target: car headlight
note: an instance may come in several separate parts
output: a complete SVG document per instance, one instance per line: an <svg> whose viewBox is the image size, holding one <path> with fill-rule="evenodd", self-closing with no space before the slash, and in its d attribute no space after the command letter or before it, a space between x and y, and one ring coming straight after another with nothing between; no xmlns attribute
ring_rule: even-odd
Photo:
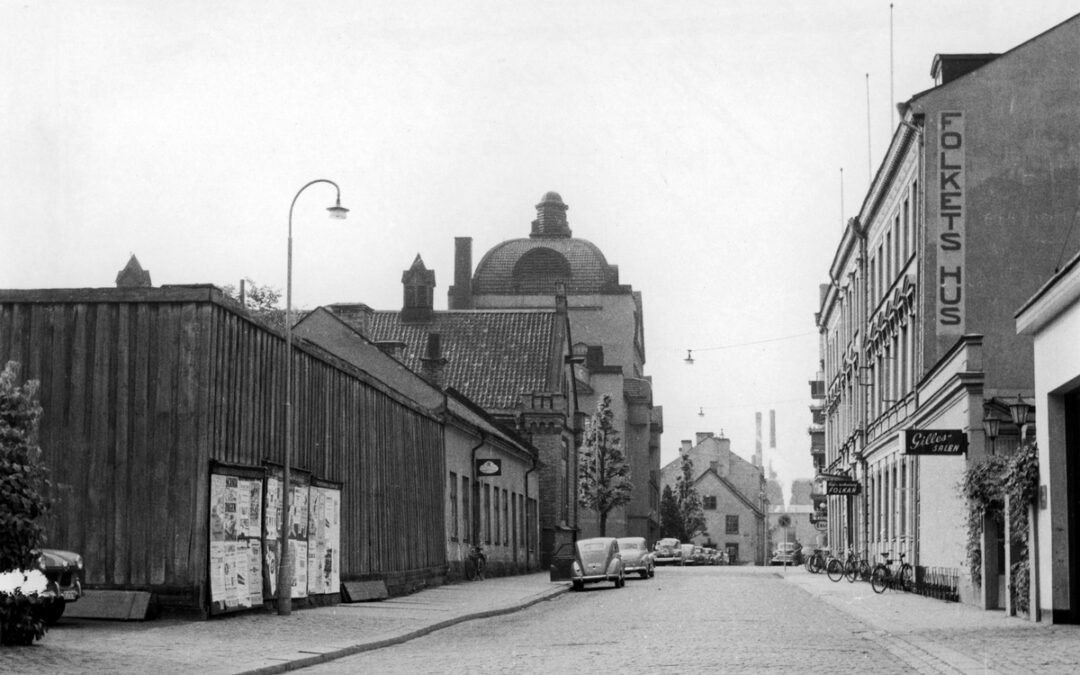
<svg viewBox="0 0 1080 675"><path fill-rule="evenodd" d="M74 563L77 569L82 570L84 566L83 561L81 555L76 555L75 558L75 563Z"/></svg>
<svg viewBox="0 0 1080 675"><path fill-rule="evenodd" d="M572 563L572 568L571 570L573 575L579 576L583 576L583 572L581 567L577 561Z"/></svg>

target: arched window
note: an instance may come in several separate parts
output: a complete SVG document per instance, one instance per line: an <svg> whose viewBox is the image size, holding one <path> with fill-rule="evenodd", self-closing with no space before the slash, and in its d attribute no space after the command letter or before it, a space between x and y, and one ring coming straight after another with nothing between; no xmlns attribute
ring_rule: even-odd
<svg viewBox="0 0 1080 675"><path fill-rule="evenodd" d="M515 291L533 294L554 294L558 283L568 284L571 278L571 271L570 264L564 256L556 251L548 248L536 248L523 255L515 264L512 274Z"/></svg>

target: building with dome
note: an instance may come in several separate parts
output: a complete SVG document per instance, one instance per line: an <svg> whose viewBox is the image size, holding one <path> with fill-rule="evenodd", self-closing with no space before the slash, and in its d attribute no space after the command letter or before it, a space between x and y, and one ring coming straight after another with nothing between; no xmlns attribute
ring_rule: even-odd
<svg viewBox="0 0 1080 675"><path fill-rule="evenodd" d="M575 377L580 410L589 415L604 394L610 395L621 428L623 445L630 462L635 487L631 503L608 516L607 534L617 536L644 536L651 542L659 536L660 438L662 431L662 408L653 405L651 379L644 374L645 350L641 293L620 282L618 267L609 263L600 249L588 240L574 237L567 218L568 206L557 192L547 192L541 200L528 237L505 240L487 252L473 270L471 237L456 238L454 284L449 290L448 306L451 311L552 310L558 297L565 297L569 314ZM596 514L583 510L579 514L580 537L599 534Z"/></svg>

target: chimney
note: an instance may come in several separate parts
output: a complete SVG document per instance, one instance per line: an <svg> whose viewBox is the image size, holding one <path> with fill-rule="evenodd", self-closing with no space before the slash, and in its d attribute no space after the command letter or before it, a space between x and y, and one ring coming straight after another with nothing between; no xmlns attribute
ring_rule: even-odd
<svg viewBox="0 0 1080 675"><path fill-rule="evenodd" d="M149 271L144 271L135 255L133 253L128 262L124 268L118 272L115 283L118 288L129 288L152 287Z"/></svg>
<svg viewBox="0 0 1080 675"><path fill-rule="evenodd" d="M681 454L686 454L693 448L691 440L681 440Z"/></svg>
<svg viewBox="0 0 1080 675"><path fill-rule="evenodd" d="M714 437L714 432L697 432L696 437L695 444L699 445L706 439Z"/></svg>
<svg viewBox="0 0 1080 675"><path fill-rule="evenodd" d="M762 414L759 412L755 412L755 451L753 464L760 467L763 466L762 447Z"/></svg>
<svg viewBox="0 0 1080 675"><path fill-rule="evenodd" d="M421 376L436 387L442 387L445 367L447 360L442 356L441 343L441 337L439 333L428 333L425 354L421 359Z"/></svg>
<svg viewBox="0 0 1080 675"><path fill-rule="evenodd" d="M334 314L355 330L362 336L370 339L372 332L372 327L374 319L374 310L368 305L361 303L353 304L336 304L329 307Z"/></svg>
<svg viewBox="0 0 1080 675"><path fill-rule="evenodd" d="M472 237L455 237L454 283L448 291L448 305L451 310L473 309L471 284L472 270Z"/></svg>
<svg viewBox="0 0 1080 675"><path fill-rule="evenodd" d="M400 318L403 323L423 323L430 322L433 317L433 293L435 285L435 272L427 269L418 253L411 267L402 274L402 281L404 294L403 307Z"/></svg>
<svg viewBox="0 0 1080 675"><path fill-rule="evenodd" d="M769 410L769 449L776 449L776 433L775 414L775 410Z"/></svg>
<svg viewBox="0 0 1080 675"><path fill-rule="evenodd" d="M566 215L568 208L558 193L552 191L545 194L540 203L536 205L537 213L537 218L532 224L531 238L560 237L568 238L572 236L568 223Z"/></svg>
<svg viewBox="0 0 1080 675"><path fill-rule="evenodd" d="M555 301L556 313L561 316L567 315L568 311L568 306L566 294L566 287L564 282L557 282L555 285Z"/></svg>

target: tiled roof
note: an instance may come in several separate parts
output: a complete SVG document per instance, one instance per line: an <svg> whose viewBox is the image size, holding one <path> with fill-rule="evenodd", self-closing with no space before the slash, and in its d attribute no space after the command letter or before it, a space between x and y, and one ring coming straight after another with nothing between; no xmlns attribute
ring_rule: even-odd
<svg viewBox="0 0 1080 675"><path fill-rule="evenodd" d="M493 247L478 264L473 279L473 293L478 295L489 294L553 294L555 281L565 282L567 294L586 294L613 291L618 288L618 268L608 264L603 254L597 246L583 239L573 238L544 237L507 240ZM570 278L556 279L551 273L515 278L514 272L518 262L527 254L540 250L545 249L563 258L569 266ZM549 254L549 259L555 259L555 255ZM531 288L538 283L543 287Z"/></svg>
<svg viewBox="0 0 1080 675"><path fill-rule="evenodd" d="M548 373L552 371L553 346L556 339L557 314L553 311L536 310L520 311L435 311L430 322L403 324L397 311L374 311L366 335L374 342L404 342L405 350L399 357L410 369L420 373L428 333L438 333L441 337L442 356L447 360L443 374L443 384L453 387L485 410L506 409L516 407L520 394L536 391L549 391L554 387L548 381ZM345 308L328 307L349 324L357 318Z"/></svg>

